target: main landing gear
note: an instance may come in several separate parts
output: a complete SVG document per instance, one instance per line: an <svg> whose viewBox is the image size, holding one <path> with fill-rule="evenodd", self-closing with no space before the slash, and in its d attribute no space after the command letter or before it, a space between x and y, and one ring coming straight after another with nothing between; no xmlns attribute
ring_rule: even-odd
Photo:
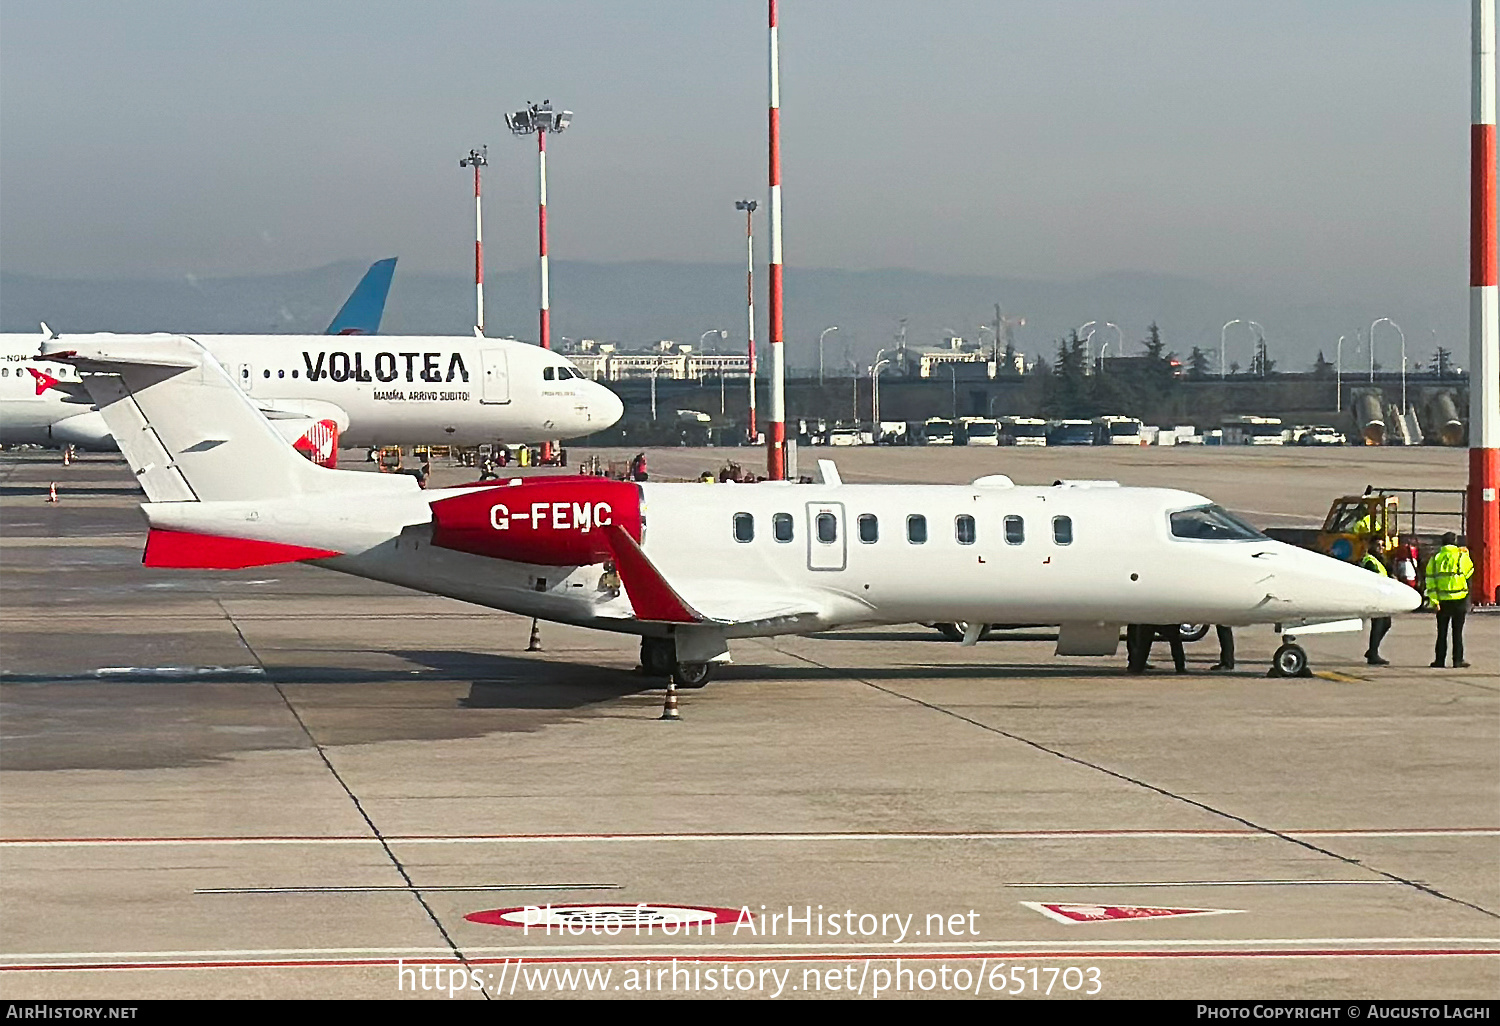
<svg viewBox="0 0 1500 1026"><path fill-rule="evenodd" d="M676 641L672 638L642 637L640 659L643 670L648 676L670 678L679 688L696 689L704 687L713 677L716 664L707 662L691 663L678 662L676 658Z"/></svg>

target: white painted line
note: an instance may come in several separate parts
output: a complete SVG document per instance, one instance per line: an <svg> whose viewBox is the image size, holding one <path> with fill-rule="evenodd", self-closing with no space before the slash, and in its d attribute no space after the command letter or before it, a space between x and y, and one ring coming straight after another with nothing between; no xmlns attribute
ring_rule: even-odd
<svg viewBox="0 0 1500 1026"><path fill-rule="evenodd" d="M862 952L885 953L907 950L951 950L1022 949L1057 950L1135 949L1147 944L1154 950L1206 948L1308 947L1315 948L1399 947L1413 949L1455 945L1490 948L1500 955L1500 937L1332 938L1293 938L1081 940L1007 940L939 941L904 945L851 942L718 944L706 937L702 943L614 943L551 945L459 946L465 956L504 957L528 957L541 954L650 955L677 953L685 957L711 957L714 953L749 954L765 951L839 951L835 957L853 957ZM451 957L454 949L446 947L376 947L153 951L135 952L80 952L0 954L6 962L96 961L100 962L232 958L312 958L378 956ZM534 932L543 936L544 928L535 928Z"/></svg>
<svg viewBox="0 0 1500 1026"><path fill-rule="evenodd" d="M1472 838L1500 837L1500 828L1282 830L1277 833L1247 830L1090 830L954 832L683 833L555 834L515 835L386 835L384 841L391 844L647 844L689 842L736 843L820 843L910 841L926 842L973 841L1198 840L1230 839L1253 840L1280 839L1280 834L1296 838L1407 839ZM0 839L0 848L29 848L139 846L365 845L382 843L375 837L341 836L250 836L242 837L113 837Z"/></svg>
<svg viewBox="0 0 1500 1026"><path fill-rule="evenodd" d="M221 894L302 894L394 892L398 893L431 892L513 892L595 890L620 890L623 886L618 884L510 884L504 885L444 886L373 885L367 886L306 886L215 888L197 888L191 893L204 895Z"/></svg>

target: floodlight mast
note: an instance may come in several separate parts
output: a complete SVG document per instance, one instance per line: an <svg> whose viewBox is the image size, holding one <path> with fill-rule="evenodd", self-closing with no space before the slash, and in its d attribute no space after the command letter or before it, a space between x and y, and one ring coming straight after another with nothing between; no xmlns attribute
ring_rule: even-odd
<svg viewBox="0 0 1500 1026"><path fill-rule="evenodd" d="M573 115L571 111L555 111L548 100L540 105L529 103L524 109L506 117L507 125L516 136L535 134L538 142L539 195L538 224L540 279L539 344L543 349L550 349L550 304L546 209L547 205L546 153L545 144L546 134L562 132L570 125ZM544 463L551 463L553 444L550 440L542 443L542 458Z"/></svg>
<svg viewBox="0 0 1500 1026"><path fill-rule="evenodd" d="M768 461L768 477L772 480L786 480L785 449L785 371L783 321L783 297L782 208L780 158L778 0L769 0L769 185L770 247L769 281L770 295L769 304L771 375L770 386L771 422L767 437Z"/></svg>
<svg viewBox="0 0 1500 1026"><path fill-rule="evenodd" d="M749 383L748 426L748 442L755 445L758 433L756 416L757 358L755 330L754 276L753 212L758 208L757 200L748 199L735 202L735 209L745 211L746 227L747 264L748 346L748 379Z"/></svg>
<svg viewBox="0 0 1500 1026"><path fill-rule="evenodd" d="M475 217L475 267L476 309L475 330L478 335L483 336L485 323L485 313L483 289L482 220L481 197L481 168L487 165L487 144L478 149L470 151L468 157L459 160L459 167L473 166Z"/></svg>
<svg viewBox="0 0 1500 1026"><path fill-rule="evenodd" d="M536 134L538 142L539 198L538 218L540 277L539 341L542 348L550 350L550 303L546 208L547 204L546 152L545 141L547 133L558 133L569 127L574 113L566 110L555 111L549 99L540 105L531 103L521 110L506 116L506 124L516 136Z"/></svg>

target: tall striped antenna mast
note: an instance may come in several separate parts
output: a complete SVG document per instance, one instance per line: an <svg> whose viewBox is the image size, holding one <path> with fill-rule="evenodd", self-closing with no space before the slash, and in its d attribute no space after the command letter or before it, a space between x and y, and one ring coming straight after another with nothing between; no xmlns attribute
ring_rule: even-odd
<svg viewBox="0 0 1500 1026"><path fill-rule="evenodd" d="M767 436L768 476L771 480L786 480L785 441L785 369L783 323L783 295L782 208L780 158L778 0L769 0L769 215L770 219L769 318L771 371L770 376L770 423Z"/></svg>
<svg viewBox="0 0 1500 1026"><path fill-rule="evenodd" d="M1472 0L1471 252L1470 363L1470 434L1467 533L1476 572L1470 591L1476 602L1487 604L1500 602L1500 468L1500 298L1497 277L1495 0Z"/></svg>

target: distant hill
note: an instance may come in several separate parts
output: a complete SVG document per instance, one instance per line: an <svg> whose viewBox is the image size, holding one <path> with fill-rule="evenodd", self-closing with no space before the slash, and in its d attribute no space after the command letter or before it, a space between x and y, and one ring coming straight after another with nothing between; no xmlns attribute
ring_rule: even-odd
<svg viewBox="0 0 1500 1026"><path fill-rule="evenodd" d="M841 366L847 344L854 358L867 363L878 348L890 345L900 318L906 318L909 345L934 344L948 330L972 339L1000 301L1007 316L1025 316L1027 325L1016 330L1016 345L1029 355L1051 355L1053 341L1082 322L1112 320L1123 328L1127 352L1136 350L1148 322L1157 321L1170 348L1183 355L1195 344L1217 353L1222 323L1236 317L1251 317L1265 326L1271 356L1286 370L1306 369L1321 348L1331 362L1337 338L1386 315L1404 326L1412 366L1428 361L1437 338L1450 348L1461 366L1466 358L1467 291L1462 285L1421 302L1372 309L1335 300L1310 305L1256 290L1225 288L1194 279L1142 273L1118 273L1071 282L928 273L901 269L855 271L789 267L786 274L786 326L792 367L816 368L816 336L829 324L841 327L827 339L827 366ZM317 268L266 276L168 280L70 280L0 272L0 331L29 332L44 320L57 331L322 332L368 263L348 261ZM665 338L695 343L706 329L726 328L731 347L744 345L744 266L641 262L610 264L559 261L552 264L553 332L558 336L610 339L637 346ZM465 278L407 272L398 265L382 328L392 334L465 334L472 331L473 284ZM487 332L536 338L536 271L528 270L487 275ZM1390 370L1400 369L1396 334L1381 328L1379 361ZM1250 333L1238 327L1231 331L1229 361L1249 365ZM764 344L764 275L757 279L758 335ZM1349 342L1345 347L1346 366L1368 365ZM1104 328L1094 342L1115 337Z"/></svg>

